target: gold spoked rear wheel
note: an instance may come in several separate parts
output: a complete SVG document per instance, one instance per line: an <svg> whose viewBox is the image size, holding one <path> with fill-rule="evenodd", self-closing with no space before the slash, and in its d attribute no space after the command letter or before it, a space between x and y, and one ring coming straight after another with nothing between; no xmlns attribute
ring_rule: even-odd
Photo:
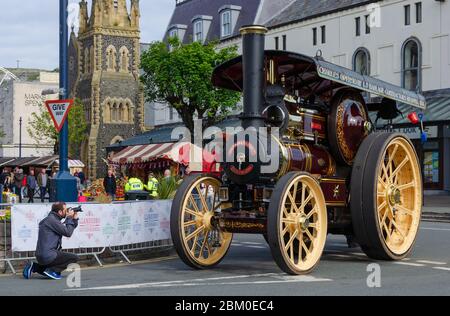
<svg viewBox="0 0 450 316"><path fill-rule="evenodd" d="M422 196L423 192L421 171L415 150L409 139L404 135L396 133L378 133L370 136L364 141L358 152L352 172L350 198L353 227L356 238L362 249L370 258L381 260L400 260L404 258L411 252L419 230L422 207Z"/></svg>
<svg viewBox="0 0 450 316"><path fill-rule="evenodd" d="M316 179L308 174L302 173L290 173L281 179L274 192L269 210L268 229L269 244L275 260L282 270L290 274L302 274L309 273L319 262L325 245L327 233L327 216L325 200L320 186Z"/></svg>
<svg viewBox="0 0 450 316"><path fill-rule="evenodd" d="M406 139L402 138L395 138L389 144L384 153L384 158L378 171L377 201L378 223L387 247L395 254L401 255L407 252L414 242L419 226L421 213L422 195L422 186L420 172L414 149Z"/></svg>
<svg viewBox="0 0 450 316"><path fill-rule="evenodd" d="M182 260L191 267L198 268L207 268L218 264L225 256L230 246L232 239L232 234L223 232L219 228L214 219L217 212L220 212L220 202L218 198L218 192L221 184L219 180L209 177L194 176L185 180L178 191L173 204L171 218L172 238L177 252Z"/></svg>

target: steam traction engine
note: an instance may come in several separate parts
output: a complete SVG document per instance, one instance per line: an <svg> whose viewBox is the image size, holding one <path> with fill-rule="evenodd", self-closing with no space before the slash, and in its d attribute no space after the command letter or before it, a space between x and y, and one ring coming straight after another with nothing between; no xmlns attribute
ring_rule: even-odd
<svg viewBox="0 0 450 316"><path fill-rule="evenodd" d="M205 175L191 177L185 180L176 195L172 209L171 224L173 242L181 259L191 267L201 269L215 266L224 258L231 244L233 233L251 233L264 235L270 247L274 260L283 271L290 274L302 274L310 272L320 261L328 233L352 236L370 258L386 260L399 260L409 255L415 241L421 217L422 195L421 172L414 146L404 134L376 132L368 111L377 111L382 118L391 119L397 114L396 101L425 110L425 100L422 96L370 77L364 76L325 61L319 57L314 58L294 53L264 50L266 28L259 26L250 26L242 28L243 44L243 55L216 68L212 79L215 86L243 92L244 112L241 118L243 128L268 128L268 134L258 134L256 142L246 136L230 135L233 145L224 149L223 179ZM363 93L380 95L383 99L380 103L366 104ZM268 163L267 156L276 157L279 162L275 170L264 172ZM272 134L276 127L280 132L279 137Z"/></svg>

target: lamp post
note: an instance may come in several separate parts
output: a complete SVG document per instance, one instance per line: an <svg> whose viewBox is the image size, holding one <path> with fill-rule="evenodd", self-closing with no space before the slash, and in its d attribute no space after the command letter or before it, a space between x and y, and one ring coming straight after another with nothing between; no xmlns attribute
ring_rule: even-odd
<svg viewBox="0 0 450 316"><path fill-rule="evenodd" d="M78 196L76 179L69 173L68 158L68 145L69 123L67 118L59 135L60 144L59 161L59 171L54 182L56 190L56 200L66 202L76 202ZM60 0L60 80L60 99L64 100L68 98L68 33L68 26L67 22L68 18L68 0Z"/></svg>
<svg viewBox="0 0 450 316"><path fill-rule="evenodd" d="M22 123L23 121L22 117L20 117L19 122L19 158L22 158Z"/></svg>

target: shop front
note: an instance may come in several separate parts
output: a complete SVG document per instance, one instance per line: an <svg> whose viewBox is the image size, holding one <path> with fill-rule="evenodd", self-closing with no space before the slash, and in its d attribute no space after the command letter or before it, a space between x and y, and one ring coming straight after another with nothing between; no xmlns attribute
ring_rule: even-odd
<svg viewBox="0 0 450 316"><path fill-rule="evenodd" d="M422 166L424 186L426 190L448 190L448 185L450 174L450 169L448 165L450 158L447 148L450 141L449 135L446 135L445 131L450 127L444 123L439 123L435 122L434 125L426 125L424 128L427 135L427 141L423 143L421 139L420 128L416 126L395 126L394 131L406 134L412 141L417 151Z"/></svg>

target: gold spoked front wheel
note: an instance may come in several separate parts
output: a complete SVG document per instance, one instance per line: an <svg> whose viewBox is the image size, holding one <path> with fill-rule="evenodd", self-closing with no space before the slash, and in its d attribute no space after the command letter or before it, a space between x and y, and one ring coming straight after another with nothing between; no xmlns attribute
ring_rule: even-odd
<svg viewBox="0 0 450 316"><path fill-rule="evenodd" d="M269 210L268 227L268 235L269 243L274 259L282 270L290 274L302 274L309 273L319 262L322 255L326 240L327 232L327 214L325 200L319 183L311 175L304 173L290 173L281 179L274 192Z"/></svg>
<svg viewBox="0 0 450 316"><path fill-rule="evenodd" d="M389 260L400 260L406 257L412 249L418 233L421 218L423 189L422 184L422 177L418 159L413 145L406 136L396 133L380 133L369 136L363 143L358 152L352 172L350 199L353 227L356 238L362 249L368 256L374 259Z"/></svg>
<svg viewBox="0 0 450 316"><path fill-rule="evenodd" d="M387 247L391 251L397 255L401 255L408 251L414 242L418 231L421 215L422 193L422 186L419 166L414 149L406 139L402 138L395 138L389 144L384 152L380 167L378 172L377 195L377 202L378 224Z"/></svg>
<svg viewBox="0 0 450 316"><path fill-rule="evenodd" d="M215 221L215 216L220 210L220 202L218 196L218 192L221 184L219 180L209 177L195 176L187 178L177 192L172 209L171 220L171 228L174 245L181 259L190 266L196 268L207 268L218 264L225 256L230 246L232 239L232 234L221 231Z"/></svg>

